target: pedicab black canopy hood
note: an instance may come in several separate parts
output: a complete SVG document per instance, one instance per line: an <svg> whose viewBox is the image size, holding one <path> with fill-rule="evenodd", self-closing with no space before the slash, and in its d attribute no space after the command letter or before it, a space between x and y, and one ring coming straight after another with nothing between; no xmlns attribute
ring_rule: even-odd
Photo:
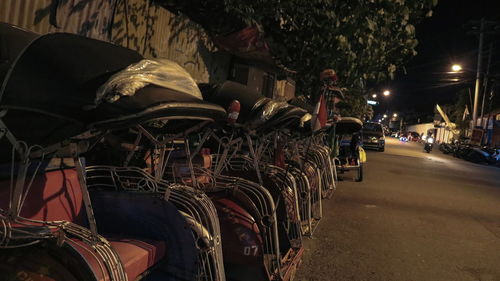
<svg viewBox="0 0 500 281"><path fill-rule="evenodd" d="M0 22L0 86L1 88L1 83L12 65L18 56L21 51L40 35L24 29L5 23Z"/></svg>
<svg viewBox="0 0 500 281"><path fill-rule="evenodd" d="M29 145L38 144L44 146L56 143L84 132L88 123L94 118L89 111L84 110L84 106L93 105L97 88L113 74L129 65L142 59L139 54L131 50L100 41L65 33L58 33L42 36L33 41L20 55L3 82L2 88L0 92L0 110L8 110L7 114L2 119L8 128L18 140L26 141Z"/></svg>
<svg viewBox="0 0 500 281"><path fill-rule="evenodd" d="M356 118L352 117L342 117L336 124L336 134L342 135L343 134L352 134L358 132L362 129L363 124L362 121Z"/></svg>
<svg viewBox="0 0 500 281"><path fill-rule="evenodd" d="M126 123L141 122L153 118L160 118L181 114L184 118L214 119L223 117L225 113L224 109L205 102L192 96L162 87L147 86L137 91L134 96L124 97L113 103L104 102L95 108L96 90L114 74L143 59L137 52L105 42L66 33L56 33L42 36L33 41L20 55L3 82L0 92L0 110L4 115L1 119L17 140L25 141L29 145L37 144L43 146L52 145L87 131L91 127L122 126ZM4 145L5 137L2 141Z"/></svg>
<svg viewBox="0 0 500 281"><path fill-rule="evenodd" d="M239 100L241 107L237 121L238 123L243 124L248 128L262 130L277 128L289 121L296 120L298 124L298 120L307 112L301 108L291 105L285 102L280 102L266 97L245 85L231 81L226 81L220 85L213 85L205 84L200 86L205 99L223 106L228 107L233 100Z"/></svg>

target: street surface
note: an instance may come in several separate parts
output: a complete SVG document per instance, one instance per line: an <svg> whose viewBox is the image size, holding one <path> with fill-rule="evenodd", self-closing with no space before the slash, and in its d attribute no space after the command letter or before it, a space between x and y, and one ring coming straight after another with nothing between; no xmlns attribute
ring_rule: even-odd
<svg viewBox="0 0 500 281"><path fill-rule="evenodd" d="M430 154L424 153L422 144L400 142L394 138L387 137L386 152L367 152L364 182L354 182L348 177L339 183L333 199L323 201L324 215L312 239L305 239L305 250L303 262L299 269L295 280L304 281L330 280L335 281L375 280L392 281L459 281L463 280L500 281L500 169L471 163L442 154L436 146Z"/></svg>

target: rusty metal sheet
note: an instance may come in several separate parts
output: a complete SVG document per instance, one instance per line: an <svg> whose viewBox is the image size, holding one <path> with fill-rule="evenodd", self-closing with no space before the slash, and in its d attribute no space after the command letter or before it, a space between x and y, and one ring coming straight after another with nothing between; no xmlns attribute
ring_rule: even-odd
<svg viewBox="0 0 500 281"><path fill-rule="evenodd" d="M51 0L2 0L0 3L0 21L12 24L43 34L49 32L49 19Z"/></svg>
<svg viewBox="0 0 500 281"><path fill-rule="evenodd" d="M57 7L54 17L55 21L53 26L52 24L49 31L54 32L67 32L105 41L109 41L111 33L111 28L113 12L115 6L116 0L101 0L97 1L93 0L67 0L63 1L59 1Z"/></svg>
<svg viewBox="0 0 500 281"><path fill-rule="evenodd" d="M177 16L165 9L148 1L136 0L128 0L117 5L114 19L112 41L116 43L135 50L147 57L161 57L175 61L185 68L198 82L221 81L226 79L230 63L230 55L215 48L202 28L196 24L183 17Z"/></svg>
<svg viewBox="0 0 500 281"><path fill-rule="evenodd" d="M62 0L58 1L48 0L2 0L0 3L0 21L10 23L43 34L51 32L67 32L102 40L109 40L113 11L116 0L103 0L99 1L87 0Z"/></svg>
<svg viewBox="0 0 500 281"><path fill-rule="evenodd" d="M110 41L137 51L148 58L162 57L175 61L185 68L198 82L221 81L227 78L230 62L230 55L223 51L217 50L201 27L185 18L174 14L150 1L140 0L29 0L0 0L0 21L10 23L43 34L51 32L67 32L106 41Z"/></svg>

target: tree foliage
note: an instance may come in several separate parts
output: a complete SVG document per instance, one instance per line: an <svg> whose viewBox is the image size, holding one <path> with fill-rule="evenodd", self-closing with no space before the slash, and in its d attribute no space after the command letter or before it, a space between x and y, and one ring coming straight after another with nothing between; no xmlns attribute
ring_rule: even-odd
<svg viewBox="0 0 500 281"><path fill-rule="evenodd" d="M362 89L366 83L372 84L392 78L397 68L404 64L407 60L416 54L415 48L418 43L415 36L415 26L423 17L432 15L432 7L437 4L437 0L305 0L257 0L251 1L229 0L167 0L159 2L168 7L180 11L199 23L212 34L226 34L245 26L257 26L262 30L274 57L285 66L296 71L297 90L304 95L314 90L320 71L326 68L334 68L338 73L344 87ZM366 101L366 95L355 95L359 99Z"/></svg>
<svg viewBox="0 0 500 281"><path fill-rule="evenodd" d="M345 100L338 104L337 106L342 117L343 116L347 116L354 117L358 118L362 120L369 119L369 120L373 118L374 112L372 106L367 104L365 96L365 91L362 89L353 87L345 91L345 96L346 96Z"/></svg>

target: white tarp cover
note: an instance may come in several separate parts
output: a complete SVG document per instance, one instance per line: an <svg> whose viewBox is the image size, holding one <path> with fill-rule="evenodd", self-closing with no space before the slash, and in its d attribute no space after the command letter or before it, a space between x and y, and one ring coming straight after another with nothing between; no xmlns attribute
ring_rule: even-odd
<svg viewBox="0 0 500 281"><path fill-rule="evenodd" d="M106 83L97 90L95 103L97 105L103 101L111 103L116 101L125 96L132 96L140 89L150 84L166 88L191 95L201 100L203 99L200 91L196 83L187 71L176 63L166 59L143 59L110 77Z"/></svg>

